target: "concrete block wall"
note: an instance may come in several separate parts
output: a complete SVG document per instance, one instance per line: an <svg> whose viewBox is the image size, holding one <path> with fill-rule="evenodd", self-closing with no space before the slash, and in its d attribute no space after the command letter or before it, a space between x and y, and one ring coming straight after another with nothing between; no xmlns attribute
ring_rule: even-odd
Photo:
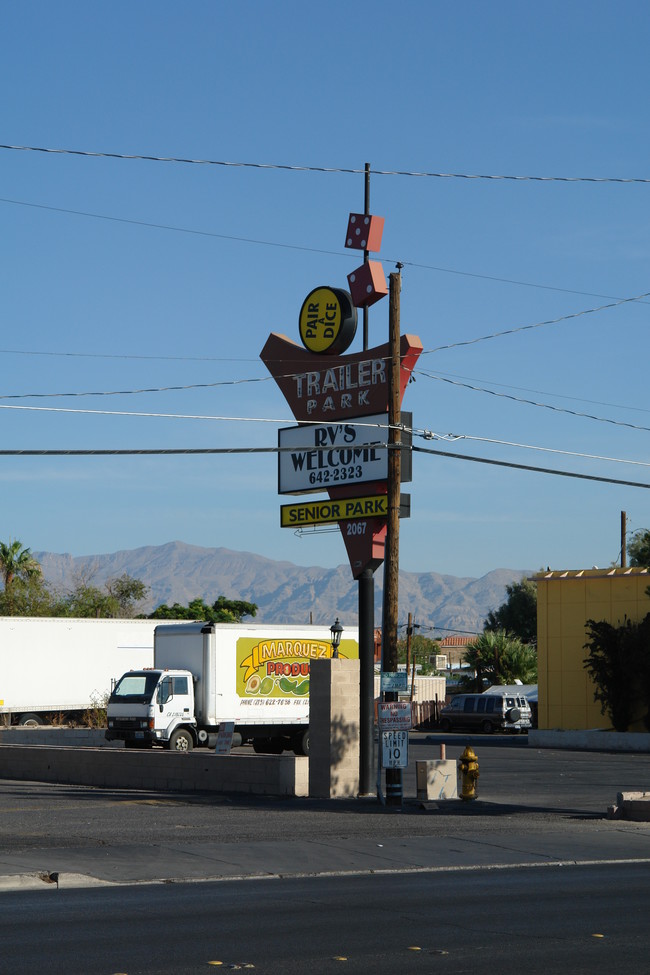
<svg viewBox="0 0 650 975"><path fill-rule="evenodd" d="M310 676L310 729L309 796L316 798L335 798L358 796L360 784L359 772L360 752L360 680L359 661L337 658L329 660L312 661Z"/></svg>
<svg viewBox="0 0 650 975"><path fill-rule="evenodd" d="M0 728L0 744L51 745L56 745L74 747L93 747L124 748L124 742L110 742L105 739L105 729L54 727L50 726L28 727L13 726L5 729Z"/></svg>
<svg viewBox="0 0 650 975"><path fill-rule="evenodd" d="M126 749L74 749L62 746L0 745L0 778L51 782L108 788L191 792L242 793L253 795L308 796L309 778L309 758L290 755L269 756L261 755L238 755L216 756L213 751L198 749L188 754L180 754L164 751L141 751Z"/></svg>

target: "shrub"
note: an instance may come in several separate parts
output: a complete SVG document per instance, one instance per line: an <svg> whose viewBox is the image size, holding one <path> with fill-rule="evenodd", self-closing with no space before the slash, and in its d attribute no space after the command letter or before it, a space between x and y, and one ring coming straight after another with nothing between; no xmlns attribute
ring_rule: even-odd
<svg viewBox="0 0 650 975"><path fill-rule="evenodd" d="M608 715L615 731L627 731L632 721L643 713L646 727L650 728L650 613L640 622L633 622L626 619L622 625L615 626L605 621L587 620L588 642L584 645L589 652L584 661L585 667L595 685L594 699L601 703L601 713Z"/></svg>

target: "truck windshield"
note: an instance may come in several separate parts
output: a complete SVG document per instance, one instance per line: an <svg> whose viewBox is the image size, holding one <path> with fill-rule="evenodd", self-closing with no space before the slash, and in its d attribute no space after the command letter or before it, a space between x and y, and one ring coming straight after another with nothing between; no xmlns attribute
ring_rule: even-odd
<svg viewBox="0 0 650 975"><path fill-rule="evenodd" d="M131 672L124 675L111 693L110 701L115 703L139 701L146 702L151 700L160 676L160 672Z"/></svg>

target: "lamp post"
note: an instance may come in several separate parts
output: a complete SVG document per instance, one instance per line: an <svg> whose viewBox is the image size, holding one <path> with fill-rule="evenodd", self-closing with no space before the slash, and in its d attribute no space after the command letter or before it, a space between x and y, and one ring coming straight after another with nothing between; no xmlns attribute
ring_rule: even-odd
<svg viewBox="0 0 650 975"><path fill-rule="evenodd" d="M338 658L338 651L343 630L344 629L337 617L334 623L330 628L332 648L332 658Z"/></svg>

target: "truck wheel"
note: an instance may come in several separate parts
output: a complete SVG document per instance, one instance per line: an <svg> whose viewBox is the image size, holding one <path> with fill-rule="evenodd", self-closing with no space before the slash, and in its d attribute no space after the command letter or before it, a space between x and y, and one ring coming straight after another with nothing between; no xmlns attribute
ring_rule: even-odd
<svg viewBox="0 0 650 975"><path fill-rule="evenodd" d="M521 717L521 713L519 709L515 707L510 708L506 714L506 718L510 723L514 723L518 721Z"/></svg>
<svg viewBox="0 0 650 975"><path fill-rule="evenodd" d="M173 732L169 741L169 750L179 752L188 752L192 750L194 744L192 734L186 729L181 728Z"/></svg>
<svg viewBox="0 0 650 975"><path fill-rule="evenodd" d="M491 734L493 730L493 724L488 720L484 720L481 726L483 732L487 734Z"/></svg>
<svg viewBox="0 0 650 975"><path fill-rule="evenodd" d="M441 718L439 725L441 731L446 732L451 731L451 721L447 718Z"/></svg>
<svg viewBox="0 0 650 975"><path fill-rule="evenodd" d="M292 742L292 749L295 755L304 756L309 756L309 743L310 745L309 729L308 728L293 737Z"/></svg>
<svg viewBox="0 0 650 975"><path fill-rule="evenodd" d="M36 713L26 713L21 716L18 722L20 726L29 727L34 727L41 726L45 724L44 720Z"/></svg>

